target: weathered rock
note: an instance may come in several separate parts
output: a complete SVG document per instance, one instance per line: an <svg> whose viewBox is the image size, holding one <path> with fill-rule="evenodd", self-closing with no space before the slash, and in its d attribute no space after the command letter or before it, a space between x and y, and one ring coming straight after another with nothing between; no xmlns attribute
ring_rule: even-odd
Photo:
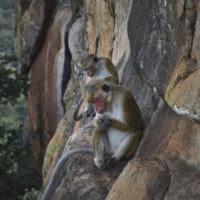
<svg viewBox="0 0 200 200"><path fill-rule="evenodd" d="M126 200L134 199L133 200L147 199L151 200L152 199L158 200L159 199L163 199L168 188L170 184L170 180L171 178L170 174L166 165L159 160L142 160L144 161L134 159L128 164L121 174L118 181L114 184L109 194L106 199L121 200L121 199Z"/></svg>
<svg viewBox="0 0 200 200"><path fill-rule="evenodd" d="M130 42L128 36L128 21L131 9L132 1L130 0L126 1L120 0L118 1L116 1L113 6L113 10L115 18L114 19L115 23L114 34L114 39L112 56L112 60L113 62L116 66L118 70L120 82L121 82L125 68L128 63L129 58L130 54Z"/></svg>
<svg viewBox="0 0 200 200"><path fill-rule="evenodd" d="M57 5L57 1L48 2L45 0L40 1L40 0L33 1L29 0L28 1L24 3L24 1L20 0L16 1L16 51L24 68L23 69L26 73L28 72L32 63L33 62L36 55L42 46L46 35L46 32L51 21L51 17L55 10Z"/></svg>
<svg viewBox="0 0 200 200"><path fill-rule="evenodd" d="M54 135L50 141L47 147L43 163L43 167L42 172L43 179L45 179L47 175L49 168L54 161L57 156L58 153L61 147L62 141L62 140L64 136L63 134L67 131L66 130L65 122L66 124L65 117L64 117L58 125L58 126Z"/></svg>
<svg viewBox="0 0 200 200"><path fill-rule="evenodd" d="M42 162L47 145L49 141L55 132L57 126L59 122L63 116L63 111L62 101L63 93L62 89L64 85L68 80L70 76L70 54L67 54L68 58L66 61L65 57L67 50L66 51L67 46L65 44L65 34L67 26L71 21L72 14L71 7L66 6L58 10L52 23L47 32L47 35L45 39L44 44L42 48L31 66L31 85L29 93L29 101L28 105L29 119L29 125L30 141L33 151L34 157L40 169ZM65 73L67 75L64 77Z"/></svg>
<svg viewBox="0 0 200 200"><path fill-rule="evenodd" d="M187 27L186 32L187 39L185 48L184 55L181 54L177 61L175 69L171 77L165 96L167 103L178 113L196 121L200 122L200 104L199 106L200 99L199 72L199 52L198 47L200 43L200 32L199 27L200 21L199 14L200 4L196 1L185 1L184 0L185 4L183 12L182 17L185 21Z"/></svg>
<svg viewBox="0 0 200 200"><path fill-rule="evenodd" d="M128 25L128 32L131 50L130 65L126 66L123 78L123 84L132 89L136 99L141 109L146 127L143 139L137 153L136 159L129 163L114 185L107 198L108 199L181 199L200 199L199 169L200 171L199 162L200 155L199 146L199 136L200 126L199 124L179 116L173 112L171 108L167 106L164 100L164 95L168 104L172 107L179 102L182 107L188 108L189 117L195 119L199 112L198 103L199 85L198 80L199 74L195 60L195 56L190 59L191 49L200 45L192 40L195 33L193 29L194 25L196 8L194 2L196 1L184 1L187 5L182 17L176 15L179 1L175 2L159 1L133 1L131 13ZM159 163L163 166L163 173L159 169L156 175L152 163L155 159L159 159ZM162 180L166 176L166 182ZM138 171L133 171L137 168Z"/></svg>
<svg viewBox="0 0 200 200"><path fill-rule="evenodd" d="M167 102L178 114L183 115L192 119L198 122L200 122L200 81L199 79L200 75L200 71L196 63L194 63L191 59L187 58L183 58L178 62L167 89L165 96L165 98Z"/></svg>
<svg viewBox="0 0 200 200"><path fill-rule="evenodd" d="M46 177L48 173L48 171L50 167L55 165L58 159L62 154L64 150L66 143L69 138L70 135L79 128L79 123L76 123L76 126L74 127L75 123L73 119L73 115L75 111L77 104L78 103L81 96L80 88L78 79L76 74L73 68L72 69L72 77L70 81L68 82L68 86L65 92L64 98L66 105L66 112L63 118L59 124L53 137L48 145L44 159L43 168L43 179L45 180ZM72 96L72 91L74 91Z"/></svg>
<svg viewBox="0 0 200 200"><path fill-rule="evenodd" d="M196 12L196 20L194 36L192 50L191 58L195 61L197 60L198 66L200 66L200 52L198 47L200 42L200 28L199 23L200 25L200 2L198 1Z"/></svg>
<svg viewBox="0 0 200 200"><path fill-rule="evenodd" d="M81 153L74 155L67 160L59 175L52 191L52 199L131 199L135 200L146 199L166 199L182 200L189 199L200 199L200 184L199 180L200 164L200 125L199 121L200 111L199 64L200 28L200 2L196 0L183 0L171 1L161 0L155 1L139 0L117 1L109 0L95 1L87 0L83 6L81 0L72 1L75 5L73 9L73 20L69 20L70 11L64 12L58 10L48 30L44 45L31 67L32 75L32 85L30 90L29 105L30 130L32 142L36 132L45 132L40 142L34 143L35 155L39 155L41 146L46 146L48 141L55 131L58 120L62 117L57 112L60 108L60 97L51 92L61 87L61 83L54 86L61 81L61 76L52 76L54 70L58 70L60 65L52 65L55 60L55 54L62 46L59 41L53 42L62 30L61 21L63 20L70 30L67 35L68 39L65 45L69 46L72 57L87 52L95 53L99 56L111 57L119 72L121 82L131 90L141 110L145 128L144 136L135 156L124 169L114 185L113 184L127 161L121 162L114 169L104 172L100 172L94 167L92 155ZM73 113L81 95L78 78L82 79L82 76L72 64L72 75L65 92L66 113L57 130L48 148L44 164L44 179L47 183L58 160L64 153L79 146L87 144L91 145L92 133L92 128L88 122L75 123L72 119ZM69 51L62 55L68 62L71 58ZM39 109L42 115L37 115ZM52 154L48 154L50 149Z"/></svg>
<svg viewBox="0 0 200 200"><path fill-rule="evenodd" d="M98 56L111 58L112 54L114 35L114 10L113 8L114 4L110 1L103 0L101 1L96 0L94 1L88 0L86 1L88 13L88 27L89 47L89 52L94 53L96 53Z"/></svg>
<svg viewBox="0 0 200 200"><path fill-rule="evenodd" d="M43 167L43 179L45 180L46 176L51 165L54 166L59 158L62 154L65 148L66 142L72 133L77 131L81 123L75 123L73 119L74 112L81 97L80 82L78 81L83 79L82 73L77 69L72 60L78 55L85 54L88 47L85 20L85 14L83 13L84 7L79 10L80 16L72 22L69 32L67 40L68 42L69 50L72 56L71 71L71 77L67 85L63 99L64 99L66 112L62 120L58 126L56 131L47 148L46 153L44 160ZM59 148L53 148L57 146ZM50 154L47 152L51 152ZM76 10L78 9L73 8Z"/></svg>
<svg viewBox="0 0 200 200"><path fill-rule="evenodd" d="M145 199L160 199L158 200L167 199L199 199L200 197L199 167L200 161L200 150L199 146L200 136L200 125L177 115L167 106L162 106L158 115L154 117L153 122L145 131L143 140L138 150L138 153L135 159L130 162L124 169L122 173L114 185L107 198L108 199L138 199L136 200ZM120 198L116 197L120 195Z"/></svg>
<svg viewBox="0 0 200 200"><path fill-rule="evenodd" d="M51 194L49 195L51 200L64 199L76 200L77 199L105 199L106 196L111 188L112 185L125 165L127 161L124 161L114 168L110 170L104 171L98 171L93 162L93 153L88 153L82 152L75 154L71 155L66 161L55 181L51 190ZM87 146L91 146L92 140L92 133L93 127L89 118L77 131L69 138L64 151L62 155L66 152L77 147ZM54 163L49 172L49 175L51 175L53 170L57 163ZM63 157L61 155L60 159Z"/></svg>

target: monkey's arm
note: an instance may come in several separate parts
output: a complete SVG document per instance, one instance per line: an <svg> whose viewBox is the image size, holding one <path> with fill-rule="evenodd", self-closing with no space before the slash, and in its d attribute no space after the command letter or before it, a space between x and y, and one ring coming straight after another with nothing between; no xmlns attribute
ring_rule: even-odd
<svg viewBox="0 0 200 200"><path fill-rule="evenodd" d="M119 83L118 77L113 76L109 76L109 77L104 78L105 80L112 83L117 84Z"/></svg>
<svg viewBox="0 0 200 200"><path fill-rule="evenodd" d="M59 158L58 162L55 167L53 171L52 175L49 180L44 192L40 198L38 199L43 200L50 200L53 193L55 189L55 182L57 177L58 177L60 170L63 166L68 158L72 155L76 153L84 152L89 153L93 153L93 149L91 147L87 146L82 146L84 147L79 147L64 153L60 159Z"/></svg>
<svg viewBox="0 0 200 200"><path fill-rule="evenodd" d="M130 130L130 127L125 123L115 119L108 119L111 120L111 124L110 127L121 130L121 131L125 131Z"/></svg>
<svg viewBox="0 0 200 200"><path fill-rule="evenodd" d="M125 123L115 119L111 119L105 118L101 116L99 116L94 119L94 125L97 129L100 132L105 133L105 132L109 127L112 128L118 129L124 131L130 130L130 127L126 124Z"/></svg>

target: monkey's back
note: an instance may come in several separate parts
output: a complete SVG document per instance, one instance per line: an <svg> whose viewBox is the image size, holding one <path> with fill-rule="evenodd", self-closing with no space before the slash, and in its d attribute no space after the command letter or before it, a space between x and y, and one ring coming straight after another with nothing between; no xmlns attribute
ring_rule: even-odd
<svg viewBox="0 0 200 200"><path fill-rule="evenodd" d="M117 90L118 92L121 97L122 102L120 103L123 105L121 105L123 109L122 109L124 113L123 114L125 123L134 130L141 129L142 125L142 119L140 110L133 96L133 95L130 90L123 86L117 85L112 85L112 86L116 92Z"/></svg>

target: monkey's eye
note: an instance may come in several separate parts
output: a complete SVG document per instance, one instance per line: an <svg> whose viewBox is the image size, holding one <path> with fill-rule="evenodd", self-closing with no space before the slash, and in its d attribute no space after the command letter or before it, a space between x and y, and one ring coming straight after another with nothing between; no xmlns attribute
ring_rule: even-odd
<svg viewBox="0 0 200 200"><path fill-rule="evenodd" d="M94 55L93 60L96 64L98 62L98 58L95 56Z"/></svg>
<svg viewBox="0 0 200 200"><path fill-rule="evenodd" d="M109 92L110 91L110 87L106 84L105 83L102 87L102 90L106 92Z"/></svg>

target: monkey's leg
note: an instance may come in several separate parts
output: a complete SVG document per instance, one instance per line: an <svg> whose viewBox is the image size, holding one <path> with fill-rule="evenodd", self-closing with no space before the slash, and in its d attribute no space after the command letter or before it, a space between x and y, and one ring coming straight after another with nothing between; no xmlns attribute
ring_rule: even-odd
<svg viewBox="0 0 200 200"><path fill-rule="evenodd" d="M115 158L115 159L117 162L123 158L127 152L131 147L134 148L133 145L135 137L136 139L137 134L131 133L121 142L121 143L118 147L115 153L112 157Z"/></svg>
<svg viewBox="0 0 200 200"><path fill-rule="evenodd" d="M129 147L129 148L125 154L124 157L127 158L135 154L136 151L139 145L143 134L141 130L136 130L138 131L135 131L134 135L135 135L133 139L132 143Z"/></svg>
<svg viewBox="0 0 200 200"><path fill-rule="evenodd" d="M102 136L97 130L95 130L93 138L93 142L94 156L95 156L94 158L94 162L98 169L99 168L100 168L104 161L104 146Z"/></svg>
<svg viewBox="0 0 200 200"><path fill-rule="evenodd" d="M104 163L101 168L104 170L106 170L113 167L117 162L121 160L130 149L130 148L134 148L136 151L135 145L133 145L134 141L137 136L137 134L132 134L134 133L130 134L121 142L121 143L118 147L115 153L112 157L108 158L105 159ZM134 150L133 154L135 152Z"/></svg>

